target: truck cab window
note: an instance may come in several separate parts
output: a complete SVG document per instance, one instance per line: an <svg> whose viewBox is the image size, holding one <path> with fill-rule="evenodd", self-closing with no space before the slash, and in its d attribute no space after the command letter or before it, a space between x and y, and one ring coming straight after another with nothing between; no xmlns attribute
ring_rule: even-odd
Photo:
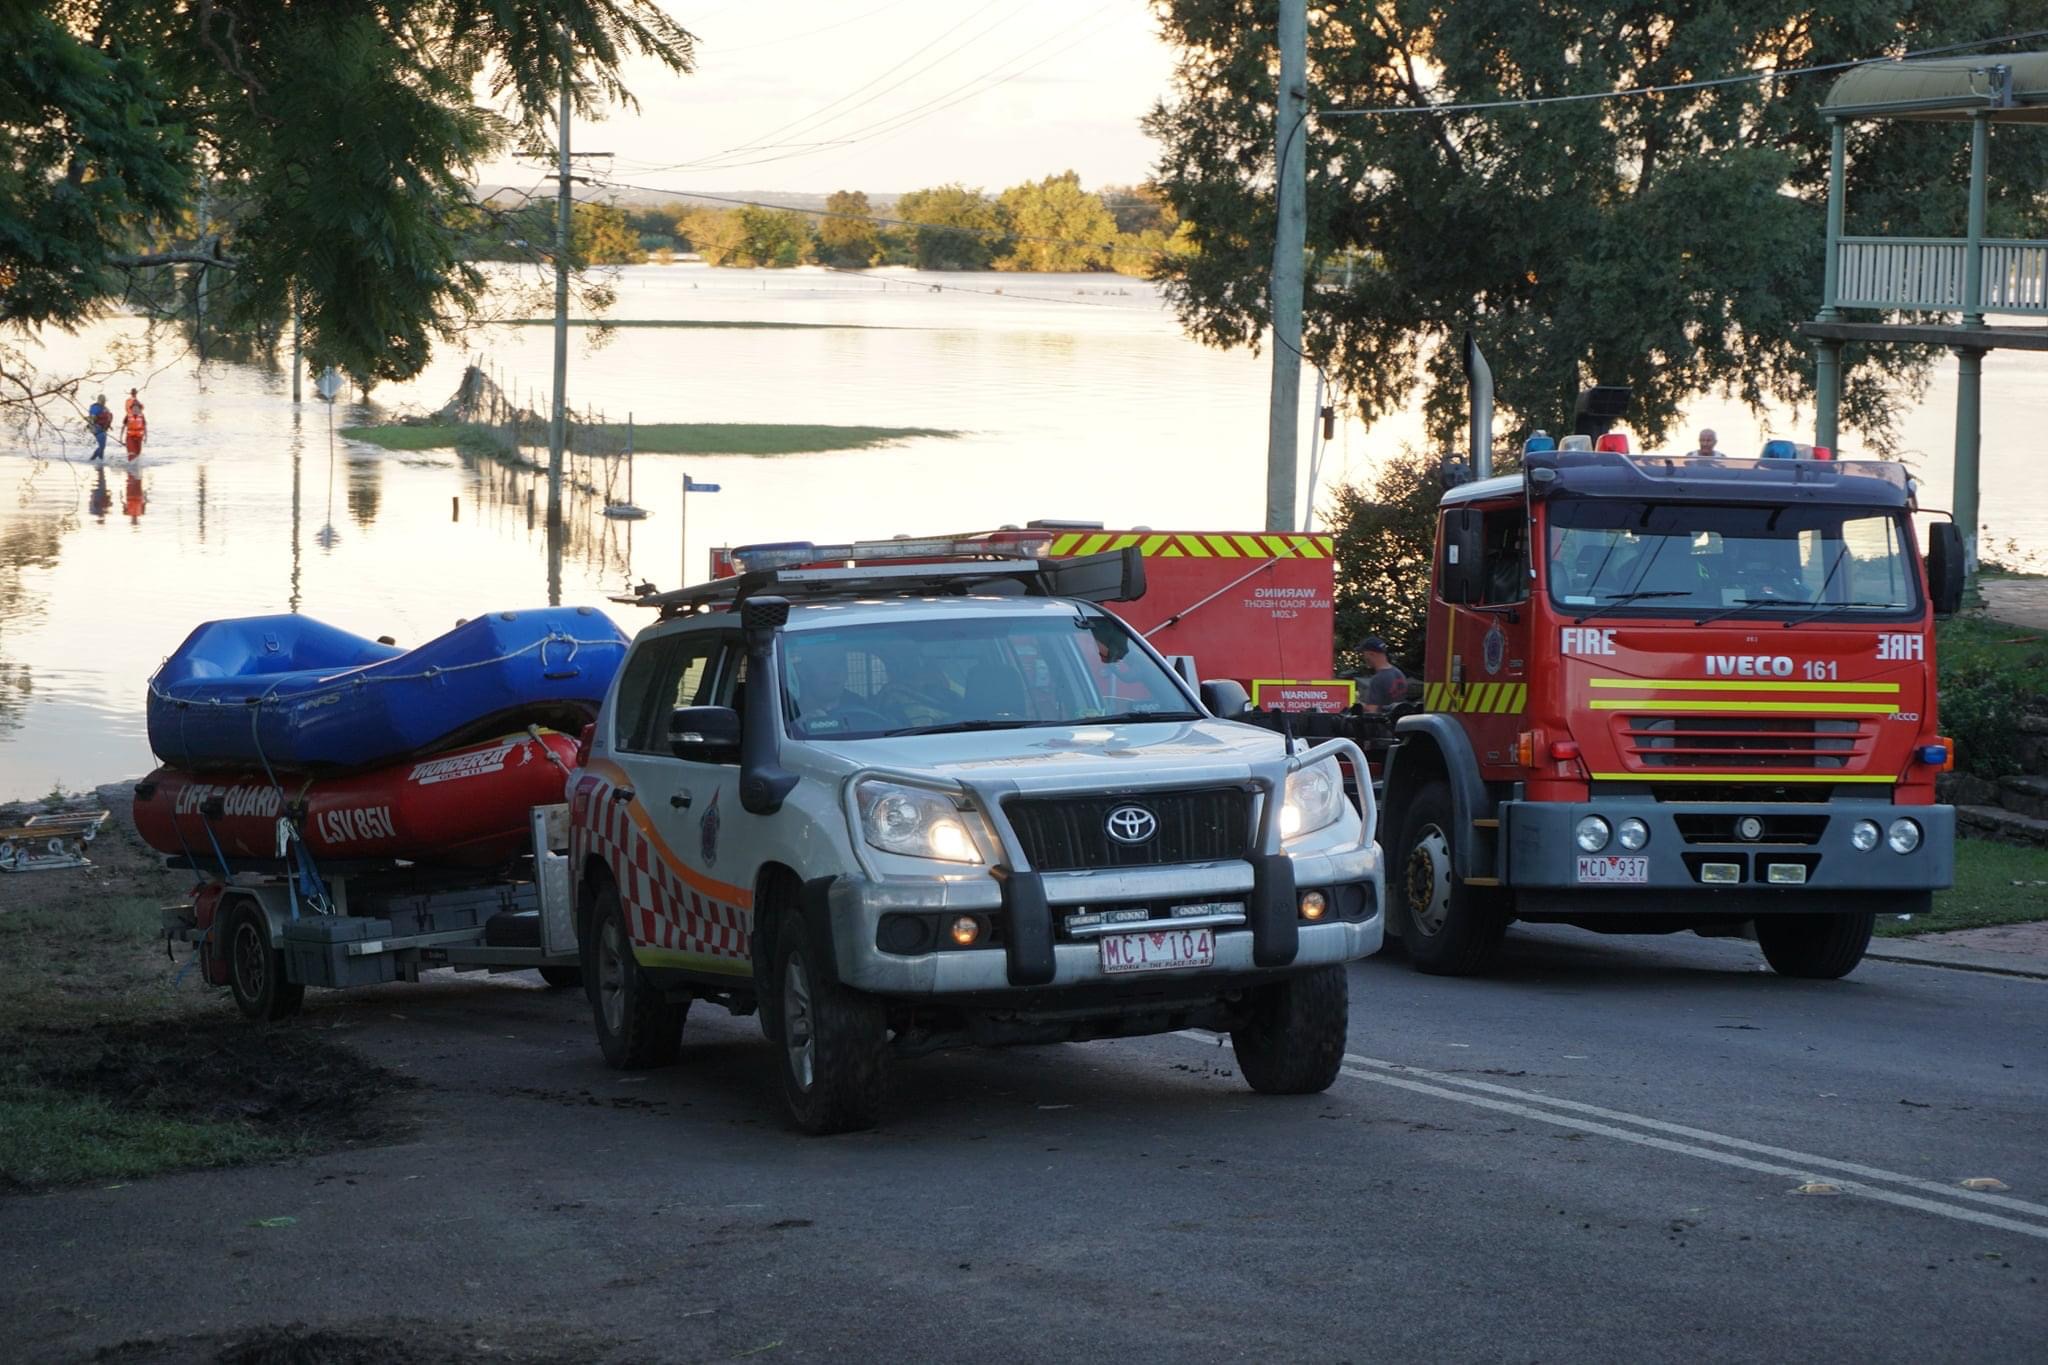
<svg viewBox="0 0 2048 1365"><path fill-rule="evenodd" d="M1486 587L1484 600L1485 604L1509 604L1525 600L1528 595L1528 523L1523 509L1516 507L1485 512L1483 523L1484 553L1482 561Z"/></svg>
<svg viewBox="0 0 2048 1365"><path fill-rule="evenodd" d="M676 707L710 704L709 690L715 681L715 671L711 666L726 642L724 636L701 632L673 636L649 645L634 655L620 683L615 744L620 751L668 755L667 720Z"/></svg>

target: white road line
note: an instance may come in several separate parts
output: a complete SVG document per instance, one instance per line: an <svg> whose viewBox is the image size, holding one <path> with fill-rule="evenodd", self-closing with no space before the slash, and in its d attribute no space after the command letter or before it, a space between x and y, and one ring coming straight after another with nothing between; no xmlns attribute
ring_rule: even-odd
<svg viewBox="0 0 2048 1365"><path fill-rule="evenodd" d="M1423 1079L1441 1085L1454 1086L1613 1121L1785 1161L1806 1168L1824 1168L1945 1197L1997 1207L2039 1218L2048 1218L2048 1206L1990 1192L1968 1190L1919 1177L1853 1162L1765 1144L1702 1129L1525 1090L1346 1053L1346 1063Z"/></svg>
<svg viewBox="0 0 2048 1365"><path fill-rule="evenodd" d="M2048 1207L1996 1194L1953 1187L1919 1177L1779 1147L1575 1101L1346 1053L1343 1075L1395 1087L1761 1173L1832 1184L1847 1193L2048 1241L2047 1227L1842 1178L1835 1172L1846 1172L1879 1182L1902 1185L1951 1200L1989 1204L2034 1217L2048 1218ZM1177 1036L1210 1046L1220 1045L1223 1036L1200 1030L1182 1030ZM1760 1161L1698 1144L1707 1143L1780 1159L1781 1164ZM1696 1140L1683 1142L1614 1126L1619 1123ZM1572 1115L1585 1113L1611 1122L1598 1122Z"/></svg>
<svg viewBox="0 0 2048 1365"><path fill-rule="evenodd" d="M1675 1141L1509 1101L1428 1084L1388 1073L1346 1066L1343 1074L1374 1083L1395 1087L1538 1121L1755 1172L1808 1181L1817 1179L1816 1171L1768 1163L1697 1145ZM1828 1181L1843 1192L1940 1216L2048 1241L2048 1228L1953 1204L1949 1204L1854 1181L1834 1179Z"/></svg>

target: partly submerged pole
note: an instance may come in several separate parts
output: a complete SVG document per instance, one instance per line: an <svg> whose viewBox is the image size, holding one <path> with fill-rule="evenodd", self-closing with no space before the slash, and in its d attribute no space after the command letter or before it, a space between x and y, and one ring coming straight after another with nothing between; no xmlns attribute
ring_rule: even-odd
<svg viewBox="0 0 2048 1365"><path fill-rule="evenodd" d="M1265 530L1292 531L1295 526L1300 373L1304 356L1301 343L1305 226L1305 144L1306 137L1305 0L1280 0L1277 32L1280 62L1279 85L1275 100L1276 233L1270 287L1273 338Z"/></svg>
<svg viewBox="0 0 2048 1365"><path fill-rule="evenodd" d="M551 526L561 517L563 460L566 435L567 314L572 205L570 128L571 116L571 72L568 46L564 43L558 116L558 197L554 260L555 292L553 378L553 402L549 431L549 492L548 515Z"/></svg>

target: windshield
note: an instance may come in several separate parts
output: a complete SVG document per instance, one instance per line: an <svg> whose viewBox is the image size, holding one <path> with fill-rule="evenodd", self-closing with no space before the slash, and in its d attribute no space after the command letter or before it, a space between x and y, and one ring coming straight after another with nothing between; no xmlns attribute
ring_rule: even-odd
<svg viewBox="0 0 2048 1365"><path fill-rule="evenodd" d="M885 735L1081 724L1112 718L1196 718L1197 714L1167 671L1137 644L1121 622L1097 611L1068 615L985 615L890 622L786 632L781 649L785 723L793 737L819 739L871 738Z"/></svg>
<svg viewBox="0 0 2048 1365"><path fill-rule="evenodd" d="M1918 613L1919 577L1901 513L1861 507L1734 505L1559 498L1548 505L1547 542L1550 599L1565 614L1691 616L1698 620L1737 615L1796 618L1823 614L1838 620Z"/></svg>

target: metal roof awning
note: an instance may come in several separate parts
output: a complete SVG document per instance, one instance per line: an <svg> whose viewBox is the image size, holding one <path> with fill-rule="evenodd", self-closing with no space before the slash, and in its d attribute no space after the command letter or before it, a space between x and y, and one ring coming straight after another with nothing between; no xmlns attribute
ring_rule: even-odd
<svg viewBox="0 0 2048 1365"><path fill-rule="evenodd" d="M1985 110L1992 122L2048 123L2048 51L1883 62L1858 67L1836 80L1822 104L1823 115L1844 118L1907 119L1935 121L1964 121ZM1997 67L2009 68L2009 79L1999 79L1992 70Z"/></svg>

